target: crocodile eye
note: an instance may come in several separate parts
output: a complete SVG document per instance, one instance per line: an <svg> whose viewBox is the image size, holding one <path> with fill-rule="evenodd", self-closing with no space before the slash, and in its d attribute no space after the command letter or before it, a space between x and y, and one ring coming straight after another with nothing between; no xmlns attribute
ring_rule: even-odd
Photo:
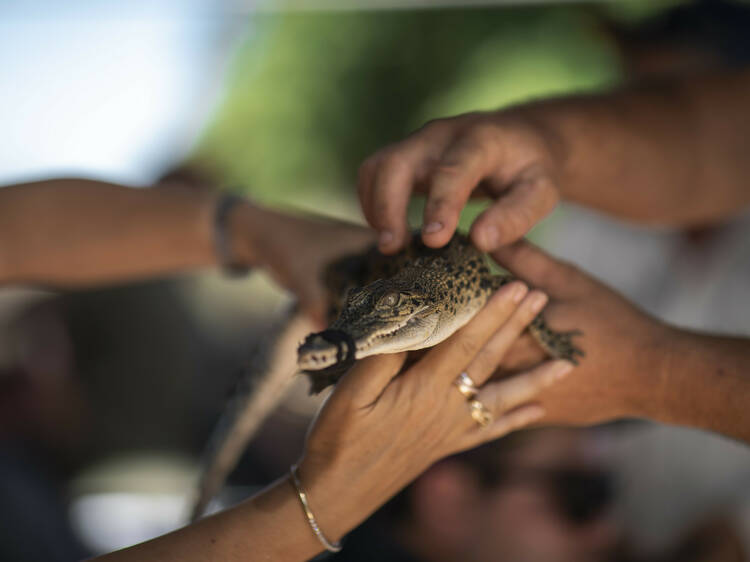
<svg viewBox="0 0 750 562"><path fill-rule="evenodd" d="M379 304L386 307L394 307L398 304L400 299L398 293L394 292L390 292L385 295L380 299Z"/></svg>

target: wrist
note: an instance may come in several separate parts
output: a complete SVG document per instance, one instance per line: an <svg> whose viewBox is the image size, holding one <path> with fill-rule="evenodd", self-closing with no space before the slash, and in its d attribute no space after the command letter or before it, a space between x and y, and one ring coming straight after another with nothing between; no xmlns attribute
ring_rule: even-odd
<svg viewBox="0 0 750 562"><path fill-rule="evenodd" d="M680 351L685 334L682 330L664 324L658 323L655 333L647 340L633 374L634 381L631 387L635 389L632 399L628 405L627 415L669 423L672 417L670 412L672 377L675 365L679 360Z"/></svg>
<svg viewBox="0 0 750 562"><path fill-rule="evenodd" d="M419 474L422 470L410 475L402 474L392 466L373 467L367 468L356 466L356 462L329 462L319 463L305 457L299 464L299 476L321 529L330 541L340 541L342 537L364 521Z"/></svg>
<svg viewBox="0 0 750 562"><path fill-rule="evenodd" d="M262 265L259 250L263 227L264 211L250 201L244 200L234 207L227 218L226 229L229 256L231 263L244 267L251 267Z"/></svg>
<svg viewBox="0 0 750 562"><path fill-rule="evenodd" d="M352 481L351 471L338 471L330 466L318 467L304 458L299 464L298 473L301 484L307 494L310 507L316 518L321 531L330 541L339 542L350 531L360 523L366 519L377 506L369 510L366 506L367 502L353 499L359 489L356 483Z"/></svg>
<svg viewBox="0 0 750 562"><path fill-rule="evenodd" d="M559 190L570 152L565 134L566 128L560 120L559 116L542 102L519 105L498 112L498 116L503 127L517 132L518 145L526 146L531 148L532 160L533 165L549 178ZM517 159L520 163L525 160L521 154Z"/></svg>

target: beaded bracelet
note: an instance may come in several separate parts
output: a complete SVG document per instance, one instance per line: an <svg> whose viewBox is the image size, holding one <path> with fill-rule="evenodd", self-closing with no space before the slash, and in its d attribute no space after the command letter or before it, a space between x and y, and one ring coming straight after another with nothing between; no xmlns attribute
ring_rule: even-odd
<svg viewBox="0 0 750 562"><path fill-rule="evenodd" d="M228 235L228 221L230 213L236 206L246 201L244 197L229 193L220 194L215 206L213 225L215 250L219 263L225 272L231 276L242 276L248 272L251 268L233 262L231 254L231 242Z"/></svg>
<svg viewBox="0 0 750 562"><path fill-rule="evenodd" d="M339 542L331 543L323 534L313 514L308 502L306 493L303 489L298 476L298 469L296 465L292 465L290 468L291 482L297 494L308 522L312 530L325 549L331 552L338 552L342 550L342 546Z"/></svg>

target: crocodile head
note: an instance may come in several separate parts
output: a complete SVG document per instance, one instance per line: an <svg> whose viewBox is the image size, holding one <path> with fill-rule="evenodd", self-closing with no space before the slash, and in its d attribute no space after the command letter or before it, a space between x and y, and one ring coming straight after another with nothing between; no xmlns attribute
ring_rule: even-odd
<svg viewBox="0 0 750 562"><path fill-rule="evenodd" d="M405 270L397 277L378 280L363 287L349 290L341 314L328 330L309 336L298 349L298 365L300 369L314 371L324 369L341 361L343 356L359 359L372 355L419 349L434 345L446 321L453 316L445 314L445 299L439 298L444 275L434 274L426 275L415 267L413 271Z"/></svg>

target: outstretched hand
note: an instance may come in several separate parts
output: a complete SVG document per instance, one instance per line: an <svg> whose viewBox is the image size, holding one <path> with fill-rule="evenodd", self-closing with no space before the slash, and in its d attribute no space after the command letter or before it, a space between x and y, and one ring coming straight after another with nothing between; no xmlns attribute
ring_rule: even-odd
<svg viewBox="0 0 750 562"><path fill-rule="evenodd" d="M440 458L496 438L540 418L544 411L534 402L537 393L569 372L573 365L561 360L547 361L524 373L504 381L487 382L497 364L546 302L546 296L538 290L529 293L523 284L515 282L500 289L470 323L444 342L429 351L417 362L401 372L406 354L378 355L360 361L342 378L311 428L300 470L303 485L308 491L321 527L335 538L339 537ZM483 428L473 419L467 399L454 384L462 370L467 373L479 389L477 397L495 419Z"/></svg>
<svg viewBox="0 0 750 562"><path fill-rule="evenodd" d="M295 295L302 309L321 329L325 324L329 301L323 282L323 273L328 264L346 254L359 252L375 241L375 235L369 228L327 218L308 215L295 215L278 212L252 205L245 205L233 223L235 239L240 248L238 253L248 255L248 262L266 269L275 281Z"/></svg>
<svg viewBox="0 0 750 562"><path fill-rule="evenodd" d="M406 219L407 204L414 191L427 194L422 234L425 245L438 248L448 242L456 229L461 211L470 197L485 196L496 200L473 224L470 235L476 246L483 251L491 251L520 238L555 207L560 197L557 185L556 145L552 137L521 112L497 112L493 113L473 113L431 122L404 140L384 148L365 160L359 171L358 189L361 206L368 223L379 232L379 246L382 252L390 254L401 248L407 240L409 232Z"/></svg>
<svg viewBox="0 0 750 562"><path fill-rule="evenodd" d="M547 413L541 423L554 423L586 425L627 417L642 417L658 408L661 388L658 383L667 353L674 337L674 330L642 312L620 295L575 267L554 258L526 241L520 241L493 253L494 259L513 274L549 295L550 301L543 313L549 325L555 330L580 330L583 334L575 339L586 354L576 369L576 376L561 384L544 391L539 397ZM543 352L527 335L518 340L500 365L506 374L542 360Z"/></svg>

